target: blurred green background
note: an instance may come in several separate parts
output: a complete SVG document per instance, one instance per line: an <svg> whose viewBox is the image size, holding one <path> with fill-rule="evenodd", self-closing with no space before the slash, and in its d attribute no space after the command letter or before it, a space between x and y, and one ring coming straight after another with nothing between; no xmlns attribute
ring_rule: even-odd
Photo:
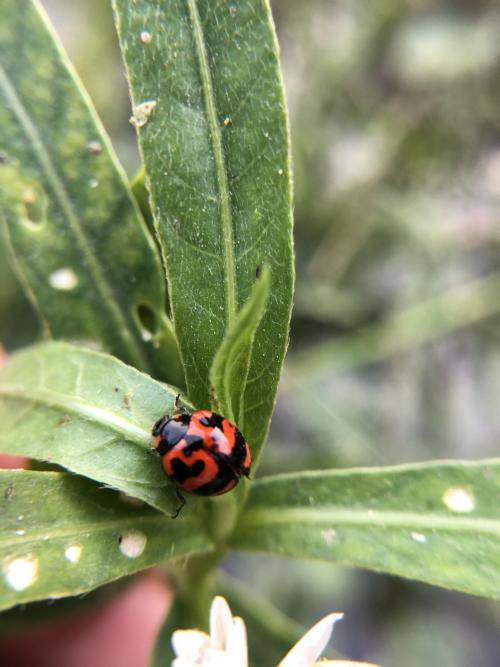
<svg viewBox="0 0 500 667"><path fill-rule="evenodd" d="M273 0L273 9L278 30L290 113L294 161L297 288L289 351L269 443L261 471L389 464L438 458L478 458L498 455L500 418L496 405L500 397L500 23L499 2L475 0L308 0ZM426 665L495 667L500 664L500 604L380 575L270 558L231 556L226 569L261 589L279 608L307 626L328 611L346 611L346 618L335 632L334 647L351 658L409 667ZM125 81L108 3L101 0L43 0L130 176L139 165ZM36 339L37 321L6 261L5 249L0 247L0 340L9 351Z"/></svg>

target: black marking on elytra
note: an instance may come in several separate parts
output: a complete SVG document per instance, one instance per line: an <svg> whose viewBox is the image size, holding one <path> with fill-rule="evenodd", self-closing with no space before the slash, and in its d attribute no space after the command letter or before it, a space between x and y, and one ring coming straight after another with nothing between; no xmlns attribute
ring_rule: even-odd
<svg viewBox="0 0 500 667"><path fill-rule="evenodd" d="M239 477L227 462L219 460L218 465L218 473L212 480L196 489L191 492L197 495L208 496L217 494L225 488L231 480L239 480Z"/></svg>
<svg viewBox="0 0 500 667"><path fill-rule="evenodd" d="M169 444L166 440L162 439L161 439L156 447L156 452L162 457L164 456L172 449L173 445Z"/></svg>
<svg viewBox="0 0 500 667"><path fill-rule="evenodd" d="M235 444L233 450L233 457L238 466L242 468L246 455L246 442L241 432L237 429L235 429Z"/></svg>
<svg viewBox="0 0 500 667"><path fill-rule="evenodd" d="M192 466L188 466L180 458L173 458L170 463L172 468L173 476L176 482L181 485L188 479L197 477L201 474L205 467L205 463L199 459L194 462Z"/></svg>
<svg viewBox="0 0 500 667"><path fill-rule="evenodd" d="M200 418L200 424L214 428L219 428L222 432L223 428L224 417L215 413L211 413L210 417L205 417Z"/></svg>
<svg viewBox="0 0 500 667"><path fill-rule="evenodd" d="M189 424L191 420L191 414L190 414L186 412L181 412L183 413L180 413L175 416L175 420L185 425L189 425Z"/></svg>
<svg viewBox="0 0 500 667"><path fill-rule="evenodd" d="M204 448L204 444L203 440L200 436L196 435L190 435L188 434L184 437L185 445L183 448L183 454L187 457L191 456L193 452Z"/></svg>

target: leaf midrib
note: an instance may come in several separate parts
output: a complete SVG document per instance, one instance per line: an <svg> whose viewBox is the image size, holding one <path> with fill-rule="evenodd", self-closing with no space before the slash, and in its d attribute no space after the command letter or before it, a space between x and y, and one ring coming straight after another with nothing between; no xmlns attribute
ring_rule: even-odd
<svg viewBox="0 0 500 667"><path fill-rule="evenodd" d="M200 70L200 77L205 101L208 126L214 156L216 179L219 190L220 212L222 227L226 302L226 324L228 328L235 320L236 312L235 266L233 236L233 227L228 180L224 158L221 129L218 122L216 109L215 94L208 62L208 58L203 31L197 7L196 0L188 0L188 5L190 18Z"/></svg>
<svg viewBox="0 0 500 667"><path fill-rule="evenodd" d="M290 526L306 524L311 527L324 527L327 523L330 528L345 526L357 526L397 528L418 528L422 530L441 530L453 532L468 532L492 534L500 538L500 520L469 516L457 515L446 516L426 513L369 510L350 510L339 508L296 508L290 509L273 507L269 509L249 509L240 519L241 530L245 531L248 527L257 528L268 526Z"/></svg>
<svg viewBox="0 0 500 667"><path fill-rule="evenodd" d="M150 433L121 416L111 411L90 403L82 398L74 397L69 398L64 394L45 389L38 390L34 389L28 389L14 385L1 385L0 390L0 397L17 398L38 403L50 408L57 408L91 420L100 426L106 426L124 436L126 440L138 443L143 446L151 439Z"/></svg>
<svg viewBox="0 0 500 667"><path fill-rule="evenodd" d="M89 269L93 276L96 286L115 321L117 329L129 351L133 360L138 366L146 369L149 367L145 357L136 341L129 331L129 324L121 311L116 304L112 288L108 285L92 251L91 246L80 226L78 218L64 185L43 143L36 126L16 91L4 68L0 66L0 85L3 89L7 98L10 102L11 108L30 140L31 144L40 164L67 219L74 236L82 251Z"/></svg>

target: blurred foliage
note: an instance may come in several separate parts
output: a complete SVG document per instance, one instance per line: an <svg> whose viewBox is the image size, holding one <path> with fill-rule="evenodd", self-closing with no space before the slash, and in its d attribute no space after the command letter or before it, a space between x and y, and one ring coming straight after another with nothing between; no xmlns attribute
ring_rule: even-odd
<svg viewBox="0 0 500 667"><path fill-rule="evenodd" d="M487 278L500 270L500 10L495 0L309 0L273 0L289 102L295 165L297 293L289 357L263 467L266 472L458 457L476 458L498 454L500 419L496 406L500 392L500 319L493 304L484 318L478 316L472 325L469 310L445 332L423 337L421 329L436 321L434 311L425 318L425 305L437 296L446 319L447 294ZM500 608L498 604L377 575L273 558L233 557L226 566L305 626L329 611L346 611L346 619L336 630L335 647L354 658L415 667L425 664L459 667L500 664ZM131 175L138 165L133 134L127 122L130 111L108 5L98 0L43 0ZM408 336L405 347L385 345L383 358L368 364L353 346L324 347L325 341L351 341L366 329L385 336L384 322L422 303L422 322L415 321L414 345ZM7 318L27 307L0 257L0 340L10 348L24 342L8 340ZM350 355L349 370L339 372L344 364L345 349ZM325 356L317 373L318 343Z"/></svg>
<svg viewBox="0 0 500 667"><path fill-rule="evenodd" d="M407 352L400 353L396 337L380 364L365 364L366 351L347 345L324 349L318 360L317 342L328 340L353 341L359 332L371 327L374 347L379 333L385 336L384 322L438 296L445 321L446 307L458 289L492 275L500 268L500 94L497 83L500 70L500 10L495 2L383 1L366 3L349 0L333 2L317 0L311 3L276 2L291 117L296 189L297 292L288 369L282 385L281 402L272 436L276 443L267 449L269 468L276 471L287 447L287 465L293 468L397 462L459 456L474 458L495 455L500 426L497 410L499 349L495 308L466 330L457 323L443 336L423 346L416 345L425 327L432 329L438 314L424 307L413 325L415 346L408 334ZM349 372L335 372L345 364L343 353L350 353ZM461 322L467 323L471 311L465 303ZM308 372L313 360L323 372ZM300 354L300 368L293 367L297 350ZM289 453L295 444L296 460Z"/></svg>
<svg viewBox="0 0 500 667"><path fill-rule="evenodd" d="M448 308L461 288L476 290L478 302L484 283L500 269L500 93L497 83L500 72L500 10L496 2L417 0L403 2L347 0L305 2L275 2L291 117L296 190L297 289L290 352L266 459L266 470L395 463L416 460L497 455L500 421L496 407L500 391L497 305L490 302L488 313L466 328L459 324L472 322L469 302L443 337L435 322L449 318ZM346 622L340 624L334 645L351 656L387 664L496 665L500 660L498 641L499 605L378 576L352 572L347 581L343 572L279 563L262 587L282 598L283 580L298 582L294 600L283 598L285 609L346 611ZM387 343L385 322L404 318L417 305L421 310L406 332L403 352L394 327ZM370 331L369 343L386 351L377 363L365 363L371 352L354 345L363 331ZM245 559L243 570L251 581L270 566Z"/></svg>

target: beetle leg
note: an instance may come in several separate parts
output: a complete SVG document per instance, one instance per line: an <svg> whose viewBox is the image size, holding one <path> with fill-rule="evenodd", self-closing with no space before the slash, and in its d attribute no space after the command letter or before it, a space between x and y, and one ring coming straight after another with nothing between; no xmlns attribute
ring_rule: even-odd
<svg viewBox="0 0 500 667"><path fill-rule="evenodd" d="M177 518L180 512L186 503L186 499L185 498L182 494L179 488L176 485L175 490L176 496L180 503L180 504L176 509L174 513L171 518L173 519Z"/></svg>

